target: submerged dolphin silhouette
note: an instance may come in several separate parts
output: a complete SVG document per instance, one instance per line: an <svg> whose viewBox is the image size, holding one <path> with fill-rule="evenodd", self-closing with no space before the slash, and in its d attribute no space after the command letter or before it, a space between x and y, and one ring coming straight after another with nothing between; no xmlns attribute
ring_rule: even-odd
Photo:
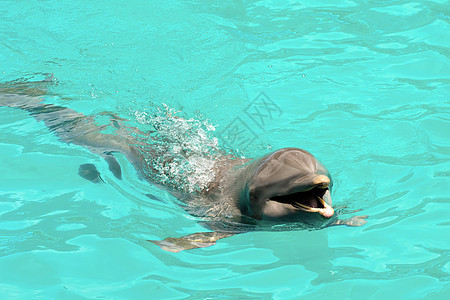
<svg viewBox="0 0 450 300"><path fill-rule="evenodd" d="M361 226L366 223L365 216L358 216L343 220L333 219L334 213L331 200L332 179L328 171L310 152L297 148L284 148L258 159L241 159L224 156L219 159L212 170L214 177L203 190L195 194L188 195L180 191L172 190L172 194L185 201L195 203L190 207L209 206L207 214L198 214L193 208L187 208L188 212L207 219L206 226L215 231L197 233L179 238L169 238L159 241L151 241L165 250L174 252L213 245L219 239L250 230L259 230L261 221L271 224L299 223L318 228L333 225ZM131 137L124 137L100 132L104 128L95 124L92 118L76 112L69 108L43 103L38 93L29 88L7 86L7 89L0 89L0 106L14 107L27 111L36 119L43 122L65 142L80 145L101 156L107 161L109 168L117 178L121 179L120 165L113 155L114 151L122 153L141 175L145 175L142 170L149 167L141 153L135 147L136 141ZM80 168L80 175L94 182L99 182L100 175L93 165L85 165ZM146 177L150 182L161 184L156 179Z"/></svg>

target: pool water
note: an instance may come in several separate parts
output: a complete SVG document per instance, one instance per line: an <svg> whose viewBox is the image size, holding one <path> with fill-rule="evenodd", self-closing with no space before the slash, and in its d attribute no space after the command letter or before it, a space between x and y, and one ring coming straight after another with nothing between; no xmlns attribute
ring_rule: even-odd
<svg viewBox="0 0 450 300"><path fill-rule="evenodd" d="M132 125L147 130L155 110L167 109L191 121L184 141L190 140L189 147L208 146L251 159L283 147L301 147L311 152L329 169L334 179L333 203L345 216L369 215L367 224L361 227L336 226L319 230L254 231L219 240L215 246L169 254L147 240L177 237L205 230L169 193L143 181L123 155L117 155L123 171L123 181L112 176L105 161L82 147L64 142L24 111L0 106L0 294L2 299L273 299L448 299L450 294L450 238L449 229L450 125L449 2L442 0L418 1L142 1L1 1L0 7L0 82L44 80L49 72L55 77L45 101L98 117L99 124L110 122L103 112L114 112ZM106 184L94 184L77 175L80 164L94 163Z"/></svg>

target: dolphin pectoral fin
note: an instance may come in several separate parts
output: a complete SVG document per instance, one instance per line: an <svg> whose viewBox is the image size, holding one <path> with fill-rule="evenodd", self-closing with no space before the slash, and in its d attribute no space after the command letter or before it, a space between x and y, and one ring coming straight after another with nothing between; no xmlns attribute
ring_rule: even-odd
<svg viewBox="0 0 450 300"><path fill-rule="evenodd" d="M200 232L178 238L169 237L163 240L148 240L151 242L159 246L164 250L170 252L177 253L183 250L202 248L211 246L215 244L217 240L235 235L231 233L213 232Z"/></svg>
<svg viewBox="0 0 450 300"><path fill-rule="evenodd" d="M106 153L101 155L105 160L108 164L109 169L117 179L121 180L122 178L121 166L120 165L114 156L110 153Z"/></svg>
<svg viewBox="0 0 450 300"><path fill-rule="evenodd" d="M331 224L330 225L330 226L343 225L355 227L361 226L367 223L366 217L367 219L368 217L368 215L365 215L361 216L354 216L350 218L341 220L337 220Z"/></svg>
<svg viewBox="0 0 450 300"><path fill-rule="evenodd" d="M79 168L78 175L85 179L86 179L94 183L99 183L104 182L94 164L81 164Z"/></svg>
<svg viewBox="0 0 450 300"><path fill-rule="evenodd" d="M88 180L94 183L104 182L100 175L100 173L97 169L94 164L82 164L79 168L78 174L83 178ZM108 163L109 169L113 174L114 176L120 180L122 179L122 174L120 165L117 161L115 157L110 153L100 154L106 161Z"/></svg>

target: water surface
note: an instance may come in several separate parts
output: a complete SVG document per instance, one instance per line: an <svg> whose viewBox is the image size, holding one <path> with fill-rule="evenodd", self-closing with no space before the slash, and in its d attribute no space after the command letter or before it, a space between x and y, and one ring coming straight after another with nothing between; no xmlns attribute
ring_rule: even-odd
<svg viewBox="0 0 450 300"><path fill-rule="evenodd" d="M203 141L241 156L255 157L283 147L301 147L313 153L329 168L335 182L333 203L344 211L360 210L370 216L368 224L359 228L335 227L314 231L252 232L221 240L216 246L173 254L165 252L145 240L187 235L205 229L186 213L171 195L141 180L131 164L119 155L124 177L121 182L108 172L108 165L99 157L78 146L63 143L46 127L20 110L0 107L0 292L5 299L102 299L188 298L293 299L447 299L450 293L449 234L449 81L449 1L235 1L227 3L211 1L14 1L2 0L0 7L0 81L44 79L43 73L54 73L56 80L46 101L98 117L99 124L110 122L101 112L112 111L142 129L148 129L148 118L156 108L166 107L178 111L204 131ZM106 184L94 184L77 176L79 164L95 163ZM270 100L272 110L265 111L254 103L262 98ZM231 127L240 128L239 139L233 139Z"/></svg>

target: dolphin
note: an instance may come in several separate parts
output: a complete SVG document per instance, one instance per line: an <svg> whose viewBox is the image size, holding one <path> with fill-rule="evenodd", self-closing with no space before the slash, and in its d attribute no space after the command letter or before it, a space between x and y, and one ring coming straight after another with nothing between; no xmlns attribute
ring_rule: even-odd
<svg viewBox="0 0 450 300"><path fill-rule="evenodd" d="M316 229L336 225L360 226L366 223L367 216L356 216L343 220L337 219L331 200L333 182L328 170L308 151L298 148L284 148L255 159L245 159L224 155L218 158L211 170L213 179L200 191L188 193L166 186L143 170L153 169L144 153L135 146L142 142L137 140L132 135L124 136L103 133L104 126L95 125L93 118L82 114L66 107L44 103L42 97L46 93L39 89L35 90L28 85L7 85L0 88L0 106L4 106L22 109L38 120L43 122L63 141L82 146L105 159L115 177L120 180L122 176L120 165L114 157L114 153L121 152L142 177L159 187L168 189L171 193L186 204L186 212L204 219L203 225L213 231L197 233L177 238L172 237L157 241L150 241L167 251L178 252L182 250L205 247L215 244L217 240L237 234L253 230L271 230L276 224L301 224L300 228ZM95 183L104 182L94 165L85 164L80 166L79 175ZM150 138L146 143L152 143Z"/></svg>
<svg viewBox="0 0 450 300"><path fill-rule="evenodd" d="M227 209L215 210L214 217L216 221L207 223L206 227L215 231L198 233L179 238L170 238L160 241L151 241L167 251L176 252L183 250L214 245L217 240L251 230L270 230L272 226L282 224L301 224L300 229L316 229L336 225L361 226L367 223L366 216L355 216L348 219L337 219L332 203L331 196L333 183L329 171L308 151L298 148L283 148L259 158L251 160L245 159L227 159L220 161L215 171L217 175L203 194L201 205L208 203L214 203L221 208L227 207Z"/></svg>

